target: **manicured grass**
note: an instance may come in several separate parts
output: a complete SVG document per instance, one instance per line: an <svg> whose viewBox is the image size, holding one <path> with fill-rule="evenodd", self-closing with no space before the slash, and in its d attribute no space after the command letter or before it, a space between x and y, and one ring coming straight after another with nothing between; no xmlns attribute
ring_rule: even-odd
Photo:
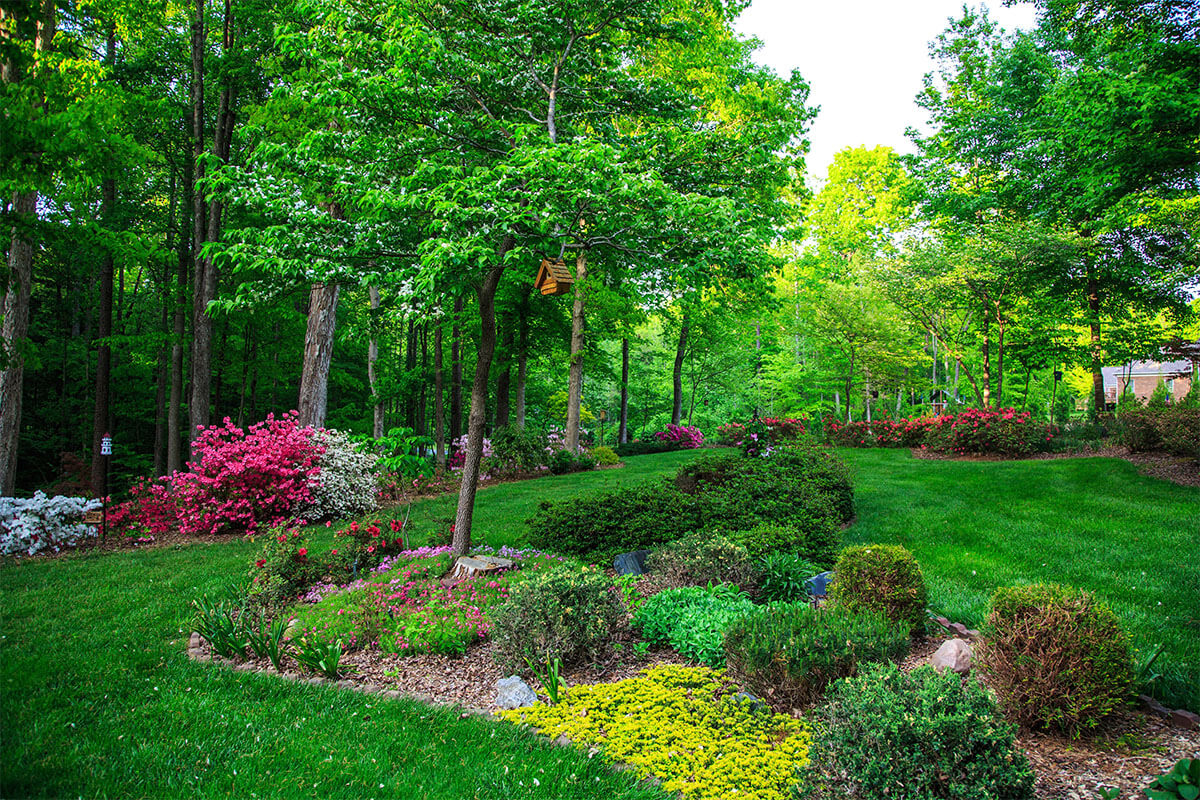
<svg viewBox="0 0 1200 800"><path fill-rule="evenodd" d="M954 620L976 627L984 621L990 596L997 586L1041 582L1056 582L1089 589L1107 602L1124 622L1142 659L1162 642L1167 649L1153 667L1164 675L1156 688L1167 701L1200 711L1200 490L1141 476L1131 464L1120 459L1088 458L1037 461L965 462L913 459L907 451L843 449L840 454L854 467L857 519L845 534L846 544L901 543L919 559L930 588L930 606Z"/></svg>
<svg viewBox="0 0 1200 800"><path fill-rule="evenodd" d="M348 691L291 683L277 678L191 663L185 656L183 637L190 627L190 601L243 578L260 545L235 539L227 543L101 555L86 554L0 567L0 723L4 744L0 765L0 797L185 797L455 798L566 797L662 798L661 791L638 784L631 773L615 773L574 749L550 747L541 739L514 727L409 702L383 700ZM633 458L629 468L533 481L480 491L479 531L496 530L495 544L519 541L523 521L542 497L671 471L691 453ZM437 499L417 507L426 518L452 513L453 499Z"/></svg>

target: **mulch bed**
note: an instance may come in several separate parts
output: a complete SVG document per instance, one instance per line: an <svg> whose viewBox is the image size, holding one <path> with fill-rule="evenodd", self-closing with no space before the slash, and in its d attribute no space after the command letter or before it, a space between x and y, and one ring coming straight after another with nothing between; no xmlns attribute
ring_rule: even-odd
<svg viewBox="0 0 1200 800"><path fill-rule="evenodd" d="M985 455L958 455L936 452L926 449L910 448L913 458L925 460L943 460L988 462L1018 460L1050 460L1072 458L1108 457L1123 459L1135 465L1142 474L1186 486L1200 488L1200 467L1194 459L1162 453L1133 453L1123 446L1110 446L1083 453L1044 453L1034 454L1023 459L991 454Z"/></svg>
<svg viewBox="0 0 1200 800"><path fill-rule="evenodd" d="M1098 787L1115 787L1136 797L1153 779L1169 770L1179 759L1200 757L1200 731L1188 731L1172 727L1163 720L1130 709L1112 716L1098 733L1078 740L1055 734L1022 731L1017 740L1029 758L1036 775L1035 796L1041 800L1096 800ZM364 649L348 655L344 661L357 669L341 685L392 691L429 703L461 707L464 713L490 713L496 694L495 682L506 675L494 662L495 644L487 642L470 648L463 657L424 655L402 657ZM571 670L563 676L569 686L611 682L635 676L641 669L663 663L688 664L686 659L667 648L639 660L627 652L623 659L614 658L602 665ZM928 636L915 639L909 655L900 666L907 671L927 662L944 638ZM238 668L272 671L267 660L250 660ZM289 677L308 678L293 673Z"/></svg>

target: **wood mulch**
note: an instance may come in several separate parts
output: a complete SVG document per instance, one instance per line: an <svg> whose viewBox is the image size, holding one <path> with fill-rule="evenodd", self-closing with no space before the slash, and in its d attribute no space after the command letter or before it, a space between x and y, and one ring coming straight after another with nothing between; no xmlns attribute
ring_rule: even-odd
<svg viewBox="0 0 1200 800"><path fill-rule="evenodd" d="M1142 474L1181 485L1200 488L1200 468L1195 459L1162 453L1134 453L1124 446L1108 446L1083 453L1039 453L1020 459L998 455L958 455L941 453L919 448L910 448L913 458L924 460L943 460L984 462L1018 460L1047 460L1100 457L1119 458L1134 464Z"/></svg>
<svg viewBox="0 0 1200 800"><path fill-rule="evenodd" d="M1187 731L1169 726L1164 720L1130 709L1111 716L1098 733L1079 740L1056 734L1028 731L1019 732L1017 741L1027 754L1036 775L1035 796L1040 800L1096 800L1100 786L1120 789L1123 797L1140 797L1141 790L1181 759L1200 757L1200 731ZM495 644L487 642L471 647L464 656L454 657L428 654L404 657L364 649L347 655L344 662L356 669L341 685L395 692L424 702L461 708L464 713L486 714L494 710L495 682L507 674L495 664ZM685 658L668 649L654 651L639 661L627 649L622 658L612 658L605 664L572 670L563 676L569 686L611 682L635 676L643 668L665 663L688 664ZM926 662L945 638L929 635L915 640L908 656L900 666L908 671ZM272 671L267 660L250 660L237 668ZM293 671L288 677L304 678Z"/></svg>

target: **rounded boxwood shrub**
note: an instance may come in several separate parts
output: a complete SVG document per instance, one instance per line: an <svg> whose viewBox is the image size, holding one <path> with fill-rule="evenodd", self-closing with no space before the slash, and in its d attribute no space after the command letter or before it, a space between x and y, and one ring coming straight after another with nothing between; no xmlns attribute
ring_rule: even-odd
<svg viewBox="0 0 1200 800"><path fill-rule="evenodd" d="M982 663L990 684L1008 715L1021 724L1037 728L1055 727L1073 734L1091 728L1125 701L1132 679L1132 664L1128 639L1112 611L1087 592L1053 584L999 588L993 595L984 633L986 643L982 651Z"/></svg>
<svg viewBox="0 0 1200 800"><path fill-rule="evenodd" d="M1003 720L986 690L974 678L963 679L950 672L940 674L926 665L904 674L894 663L869 667L860 676L839 681L830 692L829 703L820 709L813 755L803 780L812 798L892 798L906 800L1032 800L1034 775L1025 755L1014 743L1015 726Z"/></svg>
<svg viewBox="0 0 1200 800"><path fill-rule="evenodd" d="M625 611L611 582L596 566L577 567L571 564L564 564L535 574L511 585L507 601L489 611L490 635L497 645L496 661L506 669L522 673L527 667L527 660L544 665L557 657L567 666L597 660L604 652L613 634L625 624Z"/></svg>
<svg viewBox="0 0 1200 800"><path fill-rule="evenodd" d="M590 449L589 453L596 461L600 466L610 466L620 463L620 459L616 453L611 447L605 446L597 446Z"/></svg>
<svg viewBox="0 0 1200 800"><path fill-rule="evenodd" d="M669 588L689 586L704 586L710 583L725 583L734 585L753 594L757 586L758 574L754 561L745 548L726 537L705 533L696 533L666 545L652 552L646 560L646 569L659 585Z"/></svg>
<svg viewBox="0 0 1200 800"><path fill-rule="evenodd" d="M725 653L729 673L749 690L762 697L775 708L785 711L815 703L833 680L856 674L861 665L884 660L902 658L908 651L909 632L906 626L891 621L879 612L856 612L838 607L819 609L806 604L759 606L756 611L737 620L726 630Z"/></svg>
<svg viewBox="0 0 1200 800"><path fill-rule="evenodd" d="M835 568L836 577L828 593L834 604L853 610L874 610L885 614L889 619L906 624L911 631L923 626L928 591L919 565L908 549L898 545L865 545L845 548L838 558Z"/></svg>

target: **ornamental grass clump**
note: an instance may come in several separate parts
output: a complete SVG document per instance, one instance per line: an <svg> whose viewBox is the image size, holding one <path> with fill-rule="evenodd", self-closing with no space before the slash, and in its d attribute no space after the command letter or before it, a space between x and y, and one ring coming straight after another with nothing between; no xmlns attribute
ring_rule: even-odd
<svg viewBox="0 0 1200 800"><path fill-rule="evenodd" d="M908 652L909 636L907 627L889 620L879 612L855 612L840 607L817 609L806 603L794 605L778 604L761 607L733 622L725 634L724 649L730 675L778 710L787 711L816 703L831 682L854 674L866 664L903 658Z"/></svg>
<svg viewBox="0 0 1200 800"><path fill-rule="evenodd" d="M982 665L991 688L996 692L1006 713L1020 724L1034 728L1057 728L1073 735L1092 728L1126 701L1134 677L1128 639L1113 612L1088 592L1052 584L999 588L993 596L984 631L985 644L982 650Z"/></svg>
<svg viewBox="0 0 1200 800"><path fill-rule="evenodd" d="M923 626L927 599L927 589L919 564L907 549L898 545L865 545L846 548L841 552L834 569L836 577L828 592L832 603L850 610L869 610L881 612L890 619L906 625L910 631L916 631Z"/></svg>
<svg viewBox="0 0 1200 800"><path fill-rule="evenodd" d="M506 601L489 610L492 637L497 645L496 660L503 668L516 672L525 669L527 662L547 664L557 657L568 667L599 659L606 651L614 633L625 625L625 613L619 594L603 571L594 566L579 567L568 564L560 564L513 583Z"/></svg>
<svg viewBox="0 0 1200 800"><path fill-rule="evenodd" d="M651 596L636 612L633 621L645 640L654 644L670 646L684 656L711 667L723 667L725 662L724 640L726 631L736 620L753 611L755 607L747 596L731 585L721 584L707 587L689 587L667 590Z"/></svg>
<svg viewBox="0 0 1200 800"><path fill-rule="evenodd" d="M1016 727L1003 719L987 691L974 678L963 679L951 672L939 673L926 665L906 673L893 664L882 664L834 685L827 704L818 711L820 721L811 764L803 772L804 797L832 800L836 798L915 800L1033 800L1034 772L1014 739Z"/></svg>
<svg viewBox="0 0 1200 800"><path fill-rule="evenodd" d="M607 762L630 764L641 778L658 778L664 791L695 800L735 797L757 800L784 800L793 796L797 772L807 761L810 737L806 724L789 716L760 711L736 698L737 687L725 680L720 672L704 668L665 665L643 670L638 677L605 684L571 686L554 706L538 703L526 708L497 712L501 719L529 724L548 737L566 736L578 747L597 746Z"/></svg>

